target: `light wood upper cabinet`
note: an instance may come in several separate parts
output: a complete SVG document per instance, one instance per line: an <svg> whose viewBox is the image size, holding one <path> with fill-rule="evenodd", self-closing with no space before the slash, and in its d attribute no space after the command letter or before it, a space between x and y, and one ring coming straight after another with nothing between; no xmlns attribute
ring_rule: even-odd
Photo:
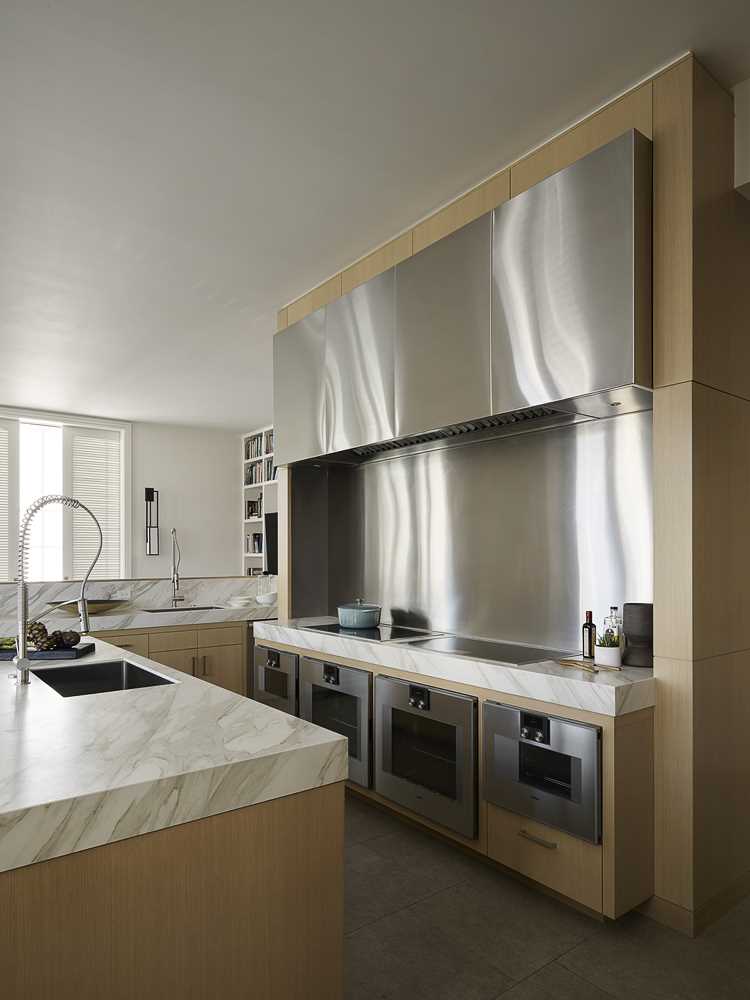
<svg viewBox="0 0 750 1000"><path fill-rule="evenodd" d="M494 209L510 197L510 170L504 170L499 173L417 225L413 231L413 253L417 253L432 244L455 232L462 227Z"/></svg>
<svg viewBox="0 0 750 1000"><path fill-rule="evenodd" d="M510 171L510 196L514 197L535 184L631 129L635 128L648 138L653 137L652 100L652 83L649 81L549 142L511 166Z"/></svg>
<svg viewBox="0 0 750 1000"><path fill-rule="evenodd" d="M394 239L346 269L342 273L342 294L345 295L356 287L386 271L412 255L412 232L410 231Z"/></svg>
<svg viewBox="0 0 750 1000"><path fill-rule="evenodd" d="M342 277L339 273L300 298L291 303L287 308L287 325L295 323L342 295Z"/></svg>

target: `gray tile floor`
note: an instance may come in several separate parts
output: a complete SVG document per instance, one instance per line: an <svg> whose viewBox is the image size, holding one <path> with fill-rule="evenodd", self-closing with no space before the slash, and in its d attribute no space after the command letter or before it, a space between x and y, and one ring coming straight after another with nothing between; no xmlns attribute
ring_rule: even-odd
<svg viewBox="0 0 750 1000"><path fill-rule="evenodd" d="M605 1000L612 997L645 1000L740 1000L750 997L750 900L746 900L694 941L676 934L635 913L615 923L601 924L536 891L384 811L350 794L347 799L346 940L347 1000L559 1000Z"/></svg>

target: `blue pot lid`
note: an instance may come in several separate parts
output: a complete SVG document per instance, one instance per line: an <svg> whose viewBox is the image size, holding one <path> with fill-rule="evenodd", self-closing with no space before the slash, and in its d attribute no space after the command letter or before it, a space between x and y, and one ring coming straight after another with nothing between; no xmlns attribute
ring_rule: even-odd
<svg viewBox="0 0 750 1000"><path fill-rule="evenodd" d="M354 603L344 604L338 606L338 610L369 611L380 611L380 606L372 604L364 603L361 599L357 599Z"/></svg>

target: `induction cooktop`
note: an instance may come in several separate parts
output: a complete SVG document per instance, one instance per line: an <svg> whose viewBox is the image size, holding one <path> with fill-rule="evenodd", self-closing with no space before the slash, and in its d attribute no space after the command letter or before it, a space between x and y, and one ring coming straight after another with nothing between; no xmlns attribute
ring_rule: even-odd
<svg viewBox="0 0 750 1000"><path fill-rule="evenodd" d="M558 659L569 654L548 649L524 646L505 642L475 639L453 635L443 635L436 637L427 637L416 643L420 648L483 660L487 660L519 666L525 664Z"/></svg>
<svg viewBox="0 0 750 1000"><path fill-rule="evenodd" d="M427 630L395 625L381 625L371 628L346 628L336 623L302 626L307 630L381 642L396 641L411 641L435 638L443 634L431 632Z"/></svg>

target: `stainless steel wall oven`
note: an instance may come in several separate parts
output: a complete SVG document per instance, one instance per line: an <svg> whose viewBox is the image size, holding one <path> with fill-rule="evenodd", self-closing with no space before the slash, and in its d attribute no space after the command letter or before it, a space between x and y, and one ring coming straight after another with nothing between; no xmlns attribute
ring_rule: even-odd
<svg viewBox="0 0 750 1000"><path fill-rule="evenodd" d="M472 697L380 675L375 680L376 755L375 788L383 796L469 838L477 836L477 700Z"/></svg>
<svg viewBox="0 0 750 1000"><path fill-rule="evenodd" d="M281 652L256 643L254 654L254 699L292 715L297 715L298 656L290 653Z"/></svg>
<svg viewBox="0 0 750 1000"><path fill-rule="evenodd" d="M492 702L484 702L485 798L493 804L596 843L601 840L601 731L599 727L539 714Z"/></svg>
<svg viewBox="0 0 750 1000"><path fill-rule="evenodd" d="M367 788L371 786L371 729L372 707L372 675L367 671L325 662L307 657L301 657L299 672L299 688L300 714L302 718L347 737L349 742L349 780Z"/></svg>

